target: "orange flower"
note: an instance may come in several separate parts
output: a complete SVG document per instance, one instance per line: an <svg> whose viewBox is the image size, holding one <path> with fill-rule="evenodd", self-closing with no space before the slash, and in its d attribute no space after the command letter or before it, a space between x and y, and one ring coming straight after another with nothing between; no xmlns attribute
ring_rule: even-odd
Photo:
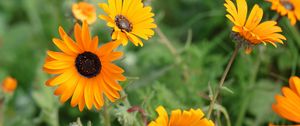
<svg viewBox="0 0 300 126"><path fill-rule="evenodd" d="M230 13L225 16L235 25L231 28L234 33L234 39L236 39L240 42L243 42L243 44L246 48L246 53L250 53L252 50L252 46L263 43L266 45L266 43L270 43L276 47L277 47L275 43L279 43L283 44L282 40L286 40L286 39L283 35L279 34L279 32L283 32L279 26L276 26L277 22L273 21L268 21L260 23L263 16L263 10L256 4L251 11L249 16L247 20L247 16L248 9L247 5L246 0L236 0L237 4L237 8L235 5L231 0L226 0L225 6L228 13Z"/></svg>
<svg viewBox="0 0 300 126"><path fill-rule="evenodd" d="M11 77L7 77L3 80L2 84L2 88L5 93L10 93L14 92L15 88L16 90L17 84L17 80Z"/></svg>
<svg viewBox="0 0 300 126"><path fill-rule="evenodd" d="M300 126L300 125L276 125L271 123L270 122L268 126Z"/></svg>
<svg viewBox="0 0 300 126"><path fill-rule="evenodd" d="M289 81L289 86L291 87L283 87L282 90L283 95L275 95L276 103L272 105L272 110L280 116L288 120L295 122L300 123L300 83L300 78L295 76L292 76Z"/></svg>
<svg viewBox="0 0 300 126"><path fill-rule="evenodd" d="M95 22L97 17L96 16L96 10L94 6L93 5L86 2L80 2L78 3L74 3L72 6L72 12L75 18L83 22L84 21L86 20L88 24L91 24Z"/></svg>
<svg viewBox="0 0 300 126"><path fill-rule="evenodd" d="M199 109L196 110L192 109L188 110L190 111L173 110L171 114L170 120L169 121L168 115L164 107L160 106L155 110L157 111L159 116L156 120L151 122L148 126L214 126L213 122L212 121L207 119L204 117L204 113Z"/></svg>
<svg viewBox="0 0 300 126"><path fill-rule="evenodd" d="M286 14L289 19L292 25L295 25L297 20L300 20L300 1L298 0L265 0L267 1L271 3L272 3L271 10L274 10L282 16L286 16Z"/></svg>
<svg viewBox="0 0 300 126"><path fill-rule="evenodd" d="M98 48L98 36L91 38L89 29L85 20L82 27L82 28L77 24L75 24L74 34L76 42L66 34L64 30L60 26L59 31L61 39L55 38L53 40L54 44L63 52L48 51L46 61L44 65L44 70L48 73L57 75L46 82L46 86L58 86L54 93L56 95L61 95L60 100L63 103L72 97L71 102L70 101L72 107L78 106L80 111L83 111L85 104L89 110L92 109L93 104L98 110L103 106L104 102L103 95L105 95L109 100L113 102L120 98L119 92L123 88L119 85L118 81L123 81L127 79L121 74L125 71L123 69L112 63L114 61L120 58L124 54L121 52L117 52L113 51L117 46L114 42L110 42L101 46L102 47Z"/></svg>

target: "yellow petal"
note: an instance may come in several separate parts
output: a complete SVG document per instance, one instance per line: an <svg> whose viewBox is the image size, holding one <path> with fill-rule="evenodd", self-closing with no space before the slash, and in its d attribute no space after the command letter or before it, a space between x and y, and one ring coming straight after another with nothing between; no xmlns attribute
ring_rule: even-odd
<svg viewBox="0 0 300 126"><path fill-rule="evenodd" d="M62 51L67 54L72 56L76 56L77 54L68 48L68 47L64 42L59 39L54 38L53 40L52 40L55 45Z"/></svg>
<svg viewBox="0 0 300 126"><path fill-rule="evenodd" d="M93 97L92 92L93 94L92 89L92 82L90 82L94 80L92 79L87 79L86 85L84 91L84 97L86 104L87 108L90 110L92 108L93 102Z"/></svg>
<svg viewBox="0 0 300 126"><path fill-rule="evenodd" d="M250 14L246 23L246 26L245 27L249 29L251 31L259 24L262 18L263 14L263 10L256 4L253 8Z"/></svg>
<svg viewBox="0 0 300 126"><path fill-rule="evenodd" d="M246 21L247 13L248 9L247 5L246 0L237 0L238 15L238 19L241 26L244 26Z"/></svg>
<svg viewBox="0 0 300 126"><path fill-rule="evenodd" d="M70 69L66 71L60 75L57 76L52 78L53 79L49 79L46 83L47 86L54 86L58 85L67 81L72 77L76 76L77 72L72 69Z"/></svg>
<svg viewBox="0 0 300 126"><path fill-rule="evenodd" d="M84 49L89 50L91 39L90 32L88 26L89 25L85 22L83 22L82 33L82 37L81 35L82 38L84 47L87 47Z"/></svg>
<svg viewBox="0 0 300 126"><path fill-rule="evenodd" d="M62 103L63 103L67 101L73 94L76 87L78 83L78 79L80 78L77 77L73 79L68 82L69 84L69 85L62 95L61 94L60 101Z"/></svg>
<svg viewBox="0 0 300 126"><path fill-rule="evenodd" d="M289 84L292 90L296 93L297 93L300 98L300 78L296 76L292 76L289 80Z"/></svg>
<svg viewBox="0 0 300 126"><path fill-rule="evenodd" d="M74 62L75 61L74 57L72 57L60 52L48 51L47 50L47 54L52 58L57 60L66 61Z"/></svg>
<svg viewBox="0 0 300 126"><path fill-rule="evenodd" d="M86 83L86 79L82 77L78 80L78 83L75 90L71 100L71 106L73 107L77 105L81 100L81 99L83 96L84 91Z"/></svg>

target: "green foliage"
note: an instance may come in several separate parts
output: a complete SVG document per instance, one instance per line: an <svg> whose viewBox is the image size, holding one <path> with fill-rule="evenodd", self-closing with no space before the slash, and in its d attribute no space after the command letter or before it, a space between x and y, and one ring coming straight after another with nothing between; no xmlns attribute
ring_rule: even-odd
<svg viewBox="0 0 300 126"><path fill-rule="evenodd" d="M152 0L153 11L156 15L156 23L177 51L175 55L165 45L158 34L148 41L144 41L144 47L134 47L131 43L126 47L119 48L126 53L124 58L117 63L125 69L125 74L128 78L127 82L121 84L127 94L123 94L128 101L122 99L116 105L110 104L108 111L111 116L110 121L113 126L126 125L143 125L142 117L139 112L128 113L127 110L133 106L140 106L146 113L146 118L151 121L157 117L155 110L159 105L164 106L169 112L174 109L200 108L207 110L210 101L208 84L213 89L217 88L218 82L233 51L235 43L230 38L231 25L225 17L224 1L214 0ZM104 112L103 108L100 112L94 110L81 112L76 108L70 107L69 101L62 105L59 101L59 97L53 95L53 88L45 86L45 81L51 77L42 71L42 66L47 49L56 50L51 41L53 37L58 37L58 26L62 26L66 29L70 29L75 21L71 18L70 6L76 0L0 0L0 82L6 76L10 75L18 79L18 88L12 96L6 96L3 104L4 126L21 126L45 125L52 126L65 125L80 126L84 124L91 125L104 125L104 118L98 114ZM274 94L279 94L282 86L288 84L287 79L293 75L299 75L300 61L299 55L300 43L299 26L292 27L284 16L279 24L283 29L283 33L288 39L285 44L275 48L270 45L264 46L256 46L252 54L247 55L240 51L226 81L225 86L221 92L221 98L216 109L220 111L225 115L213 119L219 120L218 124L226 125L229 118L232 126L255 126L266 125L270 122L287 123L281 119L271 110L271 106L274 101ZM109 41L111 30L105 24L103 20L97 19L97 23L90 26L94 35L98 35L102 43ZM264 19L269 19L276 14L269 10L270 5L263 1L256 0L248 1L251 7L255 2L262 5L265 11ZM95 5L100 2L107 2L104 0L87 0ZM98 14L103 12L97 7ZM82 121L75 121L79 116Z"/></svg>

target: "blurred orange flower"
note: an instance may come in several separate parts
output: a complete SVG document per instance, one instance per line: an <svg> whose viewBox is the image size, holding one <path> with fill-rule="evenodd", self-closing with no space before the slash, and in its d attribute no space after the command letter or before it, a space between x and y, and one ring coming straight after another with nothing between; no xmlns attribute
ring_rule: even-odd
<svg viewBox="0 0 300 126"><path fill-rule="evenodd" d="M267 1L271 3L272 3L271 10L274 10L282 16L286 16L286 14L289 19L292 25L295 25L298 19L299 21L300 19L300 0L265 0Z"/></svg>
<svg viewBox="0 0 300 126"><path fill-rule="evenodd" d="M3 81L2 84L2 88L5 93L10 93L14 92L15 88L16 90L17 84L17 80L9 76L10 77L6 77Z"/></svg>
<svg viewBox="0 0 300 126"><path fill-rule="evenodd" d="M154 23L154 18L153 20L154 13L151 12L152 8L149 6L144 6L143 2L140 0L108 0L108 4L102 3L98 5L104 10L107 15L100 15L99 17L104 20L107 21L108 26L113 28L112 39L117 40L121 40L122 45L127 45L128 42L128 38L135 46L141 45L139 46L143 46L143 42L137 37L140 37L146 40L150 38L154 35L154 31L152 29L158 27Z"/></svg>
<svg viewBox="0 0 300 126"><path fill-rule="evenodd" d="M291 87L283 87L282 90L283 95L275 95L276 103L272 105L272 110L280 116L288 120L295 122L300 123L300 83L300 78L295 76L292 76L289 81L289 86Z"/></svg>
<svg viewBox="0 0 300 126"><path fill-rule="evenodd" d="M196 110L192 109L188 110L190 111L173 110L171 114L170 119L168 118L168 114L164 108L165 107L159 106L156 110L159 116L156 120L151 122L148 126L214 126L214 123L210 120L209 120L204 117L204 113L199 109Z"/></svg>
<svg viewBox="0 0 300 126"><path fill-rule="evenodd" d="M271 123L270 122L268 126L300 126L300 125L276 125Z"/></svg>
<svg viewBox="0 0 300 126"><path fill-rule="evenodd" d="M72 12L75 18L83 22L84 21L86 20L88 24L91 24L95 22L97 18L96 15L96 10L94 6L93 5L86 2L80 2L78 3L74 3L72 6Z"/></svg>
<svg viewBox="0 0 300 126"><path fill-rule="evenodd" d="M277 22L273 21L268 21L260 23L263 16L263 10L256 3L250 13L250 14L247 20L247 16L248 9L247 5L246 0L236 0L237 4L237 8L235 5L231 0L226 0L225 6L228 13L226 16L230 21L234 23L234 27L233 25L232 30L234 33L234 39L236 39L240 42L243 42L243 44L246 48L246 52L247 54L251 53L252 49L252 46L263 43L266 45L266 43L270 43L276 47L277 47L275 43L279 43L283 44L282 40L286 40L286 38L282 35L278 33L283 31L282 30L279 26L276 26Z"/></svg>
<svg viewBox="0 0 300 126"><path fill-rule="evenodd" d="M125 71L118 66L112 63L114 61L122 57L123 53L113 51L117 46L114 42L110 42L105 44L98 48L98 37L96 36L92 38L86 21L84 21L82 28L76 22L74 31L75 41L67 35L67 34L60 26L59 31L61 39L55 38L53 39L53 43L63 52L48 51L46 61L43 68L48 73L57 75L46 82L46 86L58 86L54 93L56 95L61 95L59 100L63 103L72 97L71 102L70 101L72 107L78 106L80 111L83 111L85 104L89 110L94 106L99 110L103 106L104 102L103 95L105 95L109 100L113 102L120 97L119 91L123 88L119 85L118 81L123 81L127 79L121 74Z"/></svg>

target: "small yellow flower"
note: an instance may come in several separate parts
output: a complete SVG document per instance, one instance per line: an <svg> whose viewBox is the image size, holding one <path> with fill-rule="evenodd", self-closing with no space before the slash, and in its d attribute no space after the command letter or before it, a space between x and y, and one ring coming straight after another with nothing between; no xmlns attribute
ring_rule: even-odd
<svg viewBox="0 0 300 126"><path fill-rule="evenodd" d="M190 109L189 111L173 110L169 120L168 114L164 108L165 107L159 106L156 110L159 116L156 120L151 122L148 126L214 126L214 123L210 120L209 120L204 117L204 113L199 109L193 110L195 109Z"/></svg>
<svg viewBox="0 0 300 126"><path fill-rule="evenodd" d="M5 93L10 93L14 92L15 88L16 90L17 84L17 80L11 77L7 77L3 80L2 84L2 88Z"/></svg>
<svg viewBox="0 0 300 126"><path fill-rule="evenodd" d="M277 47L275 43L279 43L283 44L282 40L286 40L286 39L283 35L279 34L282 30L278 25L277 27L277 22L273 21L266 21L261 23L261 20L263 16L263 10L256 4L251 11L249 16L247 20L247 16L248 9L247 5L246 0L236 0L237 4L237 8L235 5L231 0L226 0L225 6L228 13L226 16L230 21L234 23L234 27L233 25L232 30L234 33L234 38L239 40L240 41L245 42L243 43L246 47L246 53L250 53L252 50L252 46L263 43L266 44L266 43L270 43L276 47Z"/></svg>
<svg viewBox="0 0 300 126"><path fill-rule="evenodd" d="M286 14L289 19L292 25L295 25L298 19L299 21L300 19L300 1L298 0L265 0L267 1L271 3L272 3L271 10L274 10L282 16L286 16Z"/></svg>
<svg viewBox="0 0 300 126"><path fill-rule="evenodd" d="M83 22L83 21L87 21L88 24L91 24L95 22L97 18L96 15L96 10L94 6L93 5L86 2L80 2L78 3L74 3L72 6L72 12L75 18Z"/></svg>
<svg viewBox="0 0 300 126"><path fill-rule="evenodd" d="M119 91L123 88L119 85L118 81L124 81L126 78L121 74L125 71L123 69L112 63L114 61L120 58L124 54L121 52L117 52L113 51L117 46L114 42L110 42L101 46L102 47L98 48L98 37L96 36L92 38L86 21L84 21L82 28L77 24L75 24L74 35L76 41L69 37L64 30L60 26L59 31L61 39L55 38L54 37L53 42L62 52L47 51L48 57L47 55L46 61L43 67L44 71L48 73L57 75L46 82L46 86L58 86L54 93L56 95L61 95L60 100L63 103L71 98L71 106L74 107L78 105L80 111L83 111L85 104L89 110L92 109L93 104L98 110L103 106L104 102L103 95L105 95L109 100L113 102L120 97Z"/></svg>
<svg viewBox="0 0 300 126"><path fill-rule="evenodd" d="M141 0L108 0L108 4L102 3L98 5L104 10L107 15L100 15L99 17L104 20L107 21L108 26L113 28L112 39L117 40L121 40L122 45L127 45L128 41L128 39L136 46L141 45L139 46L143 46L143 42L137 37L140 37L146 40L147 40L154 35L154 31L151 29L158 27L153 23L155 19L151 18L155 15L151 12L152 8L148 6L146 8L144 5Z"/></svg>
<svg viewBox="0 0 300 126"><path fill-rule="evenodd" d="M291 87L283 87L282 90L283 95L275 95L276 103L272 105L272 107L273 111L283 118L295 122L300 123L300 106L299 108L300 102L300 78L295 76L292 76L289 81L289 86Z"/></svg>

